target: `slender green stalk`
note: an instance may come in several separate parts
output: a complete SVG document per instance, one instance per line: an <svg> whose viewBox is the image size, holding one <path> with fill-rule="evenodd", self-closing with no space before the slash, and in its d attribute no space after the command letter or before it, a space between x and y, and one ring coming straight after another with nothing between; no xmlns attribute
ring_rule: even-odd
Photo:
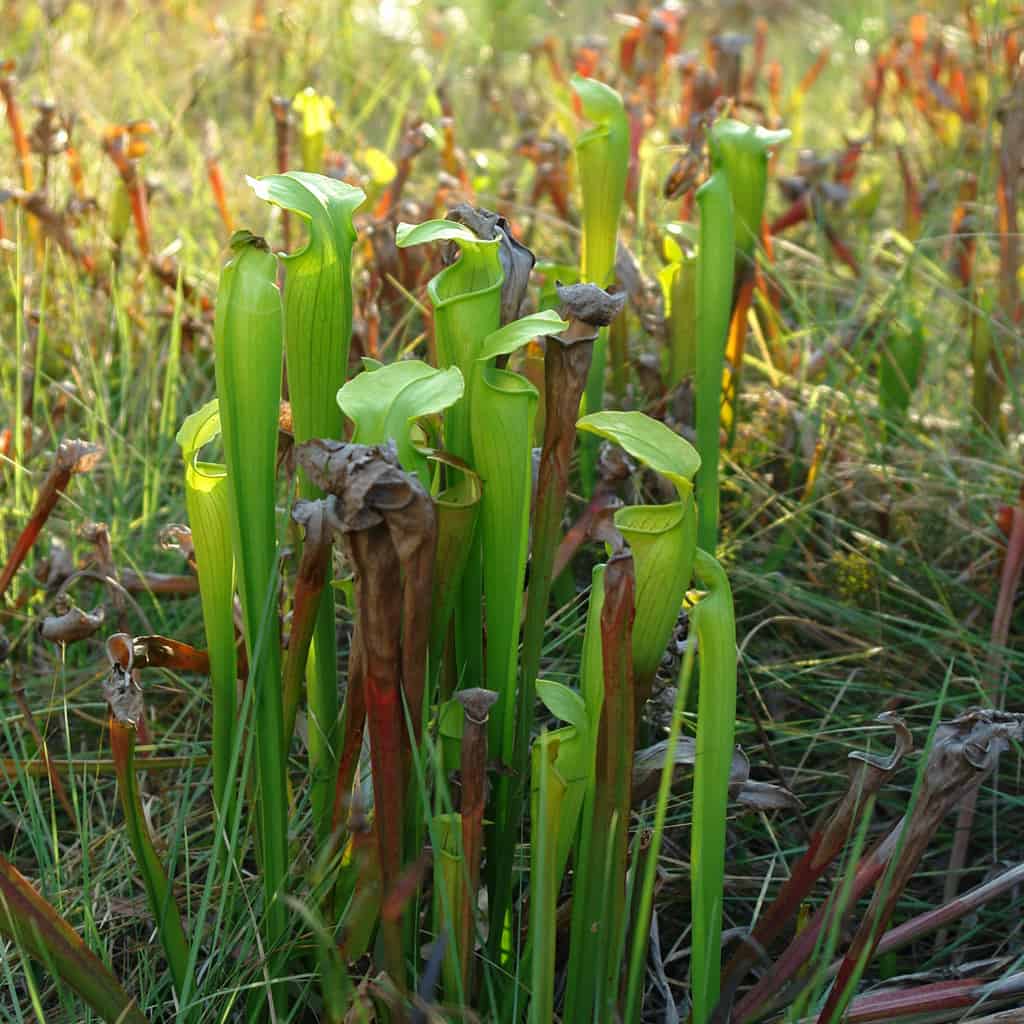
<svg viewBox="0 0 1024 1024"><path fill-rule="evenodd" d="M435 814L432 820L434 839L432 846L434 874L433 907L434 933L438 941L444 935L446 943L442 971L444 990L449 1000L458 1000L465 989L462 958L465 954L461 941L467 930L471 935L472 919L466 922L467 901L465 897L469 890L466 864L460 839L462 832L462 815L457 813Z"/></svg>
<svg viewBox="0 0 1024 1024"><path fill-rule="evenodd" d="M280 641L277 613L278 570L275 519L275 477L282 352L282 305L276 283L277 261L264 242L247 232L237 232L232 240L231 255L221 273L215 320L216 381L228 479L232 547L235 553L249 667L249 684L255 692L255 733L258 797L256 805L265 900L265 942L273 948L284 934L286 922L283 894L287 870L287 805L285 783L286 747L284 740Z"/></svg>
<svg viewBox="0 0 1024 1024"><path fill-rule="evenodd" d="M347 375L352 319L351 251L357 235L351 218L366 197L362 190L319 174L291 172L249 181L257 195L307 222L309 237L307 244L293 253L280 256L286 268L284 296L285 348L295 441L298 445L313 438L341 439L342 417L335 398ZM310 796L318 838L323 842L330 835L338 752L338 697L336 629L332 588L324 587L320 594L307 674L308 745L310 760ZM304 476L300 476L300 497L313 500L323 493ZM310 108L303 113L306 126L316 102L308 97Z"/></svg>
<svg viewBox="0 0 1024 1024"><path fill-rule="evenodd" d="M696 434L701 463L697 476L697 500L699 509L697 543L707 551L714 552L717 542L719 500L718 475L724 350L731 312L734 266L734 227L733 204L725 172L719 167L697 192L697 200L700 207L700 243L697 266Z"/></svg>
<svg viewBox="0 0 1024 1024"><path fill-rule="evenodd" d="M581 101L584 115L595 124L577 139L575 146L583 203L583 238L581 255L580 278L605 288L613 282L619 220L625 194L629 159L629 121L621 98L615 90L596 80L574 75L570 83ZM603 407L604 384L608 331L601 331L594 343L586 388L585 412L597 412ZM597 443L586 437L581 447L581 471L585 492L588 496L593 486L597 447ZM617 375L624 375L624 368L617 368Z"/></svg>
<svg viewBox="0 0 1024 1024"><path fill-rule="evenodd" d="M220 434L219 416L215 399L186 419L176 436L185 464L186 503L198 571L204 626L209 657L213 712L212 753L215 802L223 814L227 814L224 798L229 789L235 729L238 716L236 683L237 665L233 616L233 599L235 583L235 562L230 539L230 493L225 466L197 460L200 448Z"/></svg>
<svg viewBox="0 0 1024 1024"><path fill-rule="evenodd" d="M175 991L180 997L185 987L189 957L189 947L176 901L147 826L138 788L134 762L136 735L135 725L111 715L109 722L112 754L117 768L119 792L129 839L172 976Z"/></svg>
<svg viewBox="0 0 1024 1024"><path fill-rule="evenodd" d="M690 618L699 644L699 688L691 852L691 880L693 923L691 978L694 1024L706 1024L718 1000L721 969L721 933L728 789L734 742L737 658L734 608L727 576L717 561L704 550L698 550L695 562L695 576L708 591L697 604Z"/></svg>
<svg viewBox="0 0 1024 1024"><path fill-rule="evenodd" d="M681 667L656 801L655 819L650 848L646 851L643 877L630 955L624 1021L640 1020L650 926L659 856L664 833L675 770L675 753L680 734L694 662L695 643L688 643Z"/></svg>
<svg viewBox="0 0 1024 1024"><path fill-rule="evenodd" d="M532 748L532 784L531 821L533 825L533 841L531 845L530 894L531 993L528 1019L531 1024L547 1024L554 1019L554 981L558 884L554 839L558 832L562 798L566 790L557 777L554 764L558 756L560 736L545 733L540 736Z"/></svg>

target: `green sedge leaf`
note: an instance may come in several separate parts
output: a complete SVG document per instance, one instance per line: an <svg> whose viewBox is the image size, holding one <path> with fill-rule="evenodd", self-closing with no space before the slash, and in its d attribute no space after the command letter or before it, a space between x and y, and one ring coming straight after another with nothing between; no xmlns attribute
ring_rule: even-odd
<svg viewBox="0 0 1024 1024"><path fill-rule="evenodd" d="M506 325L485 338L478 359L485 360L512 353L538 336L557 333L568 328L570 324L551 309L523 317Z"/></svg>
<svg viewBox="0 0 1024 1024"><path fill-rule="evenodd" d="M701 459L692 445L666 425L640 412L630 411L608 411L589 414L577 422L577 429L594 434L614 442L649 468L671 480L682 495L690 493L692 487L691 480L701 466Z"/></svg>

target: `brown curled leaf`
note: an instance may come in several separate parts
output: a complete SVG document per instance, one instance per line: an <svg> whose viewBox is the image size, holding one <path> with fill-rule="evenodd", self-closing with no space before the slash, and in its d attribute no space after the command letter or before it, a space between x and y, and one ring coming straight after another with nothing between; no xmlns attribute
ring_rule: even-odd
<svg viewBox="0 0 1024 1024"><path fill-rule="evenodd" d="M104 608L99 607L90 613L72 605L63 612L45 617L40 625L39 631L42 638L49 641L65 645L90 637L103 625L105 618Z"/></svg>
<svg viewBox="0 0 1024 1024"><path fill-rule="evenodd" d="M467 227L482 240L499 239L499 257L504 276L501 292L501 326L505 325L519 318L523 313L531 273L536 261L533 252L515 237L506 218L497 213L462 202L449 211L446 218ZM452 263L457 256L458 248L455 243L450 243L445 252L445 262Z"/></svg>
<svg viewBox="0 0 1024 1024"><path fill-rule="evenodd" d="M125 633L117 633L108 638L107 651L110 667L108 674L103 683L103 692L112 714L117 721L135 726L142 721L144 708L142 692L133 675L134 657L132 638Z"/></svg>

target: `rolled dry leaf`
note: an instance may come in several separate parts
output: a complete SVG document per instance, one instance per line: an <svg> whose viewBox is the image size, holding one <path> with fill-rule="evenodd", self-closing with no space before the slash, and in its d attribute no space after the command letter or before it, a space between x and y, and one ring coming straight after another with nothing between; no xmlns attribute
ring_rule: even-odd
<svg viewBox="0 0 1024 1024"><path fill-rule="evenodd" d="M111 667L103 684L103 692L113 716L120 722L133 725L137 728L143 720L144 708L142 691L133 675L134 659L133 642L131 637L123 633L117 633L107 639L107 652Z"/></svg>
<svg viewBox="0 0 1024 1024"><path fill-rule="evenodd" d="M97 607L91 614L73 605L63 612L45 617L39 627L40 636L45 640L66 645L92 636L104 624L105 614L103 607Z"/></svg>
<svg viewBox="0 0 1024 1024"><path fill-rule="evenodd" d="M30 519L16 541L0 574L0 598L5 593L13 577L26 558L58 500L75 474L91 471L105 452L101 446L82 440L64 440L58 446L53 466L41 485Z"/></svg>
<svg viewBox="0 0 1024 1024"><path fill-rule="evenodd" d="M750 764L746 755L738 745L734 752L730 772L730 795L737 803L755 810L795 809L802 806L798 798L785 787L749 779ZM666 740L634 753L632 804L637 807L657 792L668 745ZM689 770L696 763L696 742L693 737L680 736L676 745L672 787L674 792L692 774Z"/></svg>
<svg viewBox="0 0 1024 1024"><path fill-rule="evenodd" d="M143 635L132 638L132 668L137 669L152 667L159 667L208 675L210 670L208 653L178 640L159 635ZM244 662L239 664L239 677L244 679L245 673Z"/></svg>

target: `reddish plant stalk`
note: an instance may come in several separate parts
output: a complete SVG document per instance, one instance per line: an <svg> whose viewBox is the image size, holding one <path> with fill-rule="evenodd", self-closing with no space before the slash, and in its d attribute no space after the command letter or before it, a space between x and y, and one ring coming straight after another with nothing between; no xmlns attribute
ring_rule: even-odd
<svg viewBox="0 0 1024 1024"><path fill-rule="evenodd" d="M282 674L282 686L284 706L284 736L287 744L294 731L296 714L304 680L310 646L319 610L321 596L330 570L331 542L325 518L325 501L297 501L291 515L294 521L305 527L305 537L296 577L290 638Z"/></svg>
<svg viewBox="0 0 1024 1024"><path fill-rule="evenodd" d="M41 486L36 502L29 520L16 541L0 574L0 598L4 595L11 581L30 551L57 502L75 473L90 471L103 455L103 447L81 440L64 440L58 447L54 464Z"/></svg>
<svg viewBox="0 0 1024 1024"><path fill-rule="evenodd" d="M916 802L908 817L905 840L899 855L884 883L875 889L870 905L848 949L838 975L819 1018L821 1022L831 1021L843 1008L852 994L849 990L865 964L870 960L894 910L903 889L912 876L931 839L944 817L965 796L976 789L996 765L1000 754L1014 739L1019 740L1024 732L1024 716L995 711L975 710L937 728Z"/></svg>
<svg viewBox="0 0 1024 1024"><path fill-rule="evenodd" d="M768 970L738 1003L731 1019L741 1024L754 1019L771 1000L811 959L823 929L832 927L883 875L886 865L897 847L906 820L902 818L858 865L850 886L849 903L842 905L830 900L821 907L795 937L780 957L776 959ZM836 886L834 891L841 892L845 882Z"/></svg>
<svg viewBox="0 0 1024 1024"><path fill-rule="evenodd" d="M472 991L472 973L475 913L480 885L480 872L483 842L484 813L486 802L487 725L490 709L499 698L496 692L478 688L460 690L456 697L464 708L464 718L460 768L461 780L461 798L460 805L463 852L466 869L467 886L459 896L463 904L456 918L461 926L461 933L456 937L462 970L463 988L467 995Z"/></svg>
<svg viewBox="0 0 1024 1024"><path fill-rule="evenodd" d="M25 132L15 91L17 80L14 74L2 74L0 78L0 95L4 99L7 119L20 169L22 186L28 192L34 191L34 183L30 146Z"/></svg>
<svg viewBox="0 0 1024 1024"><path fill-rule="evenodd" d="M812 835L808 849L793 868L790 876L768 908L762 914L750 937L741 944L724 969L722 987L724 992L732 992L761 954L778 936L788 921L795 916L803 902L855 832L865 805L897 770L904 756L913 749L913 741L902 719L888 711L879 719L892 725L896 732L897 744L893 754L887 760L860 751L850 755L849 762L850 779L846 792L825 823Z"/></svg>

